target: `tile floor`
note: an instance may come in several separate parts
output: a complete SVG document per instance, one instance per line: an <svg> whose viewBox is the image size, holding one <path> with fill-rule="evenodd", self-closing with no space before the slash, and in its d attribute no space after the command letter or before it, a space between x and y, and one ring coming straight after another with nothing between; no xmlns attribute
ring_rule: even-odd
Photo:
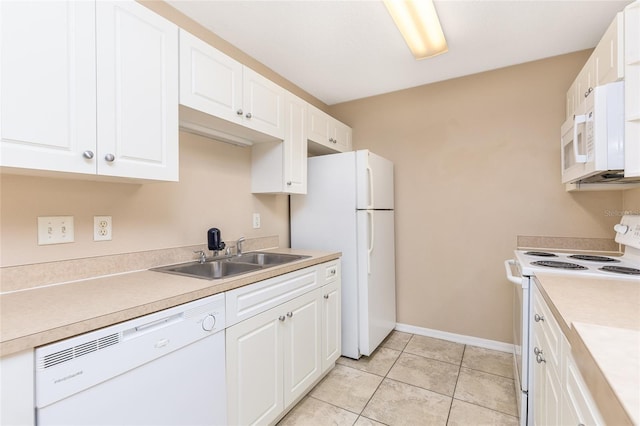
<svg viewBox="0 0 640 426"><path fill-rule="evenodd" d="M517 409L512 370L512 354L505 353L412 334L394 331L370 357L363 357L357 361L347 358L340 358L335 367L310 393L283 418L279 425L283 426L296 425L353 425L358 426L373 425L518 425Z"/></svg>

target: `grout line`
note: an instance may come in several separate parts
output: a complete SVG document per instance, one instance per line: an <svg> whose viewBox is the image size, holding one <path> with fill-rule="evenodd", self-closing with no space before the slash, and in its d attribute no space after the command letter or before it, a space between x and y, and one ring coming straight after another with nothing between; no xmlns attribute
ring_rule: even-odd
<svg viewBox="0 0 640 426"><path fill-rule="evenodd" d="M458 367L458 373L456 377L456 382L453 389L453 393L452 393L450 406L447 415L446 424L448 424L451 413L453 402L455 398L455 395L458 383L460 376L465 353L466 351L467 345L465 344L463 348L463 350Z"/></svg>

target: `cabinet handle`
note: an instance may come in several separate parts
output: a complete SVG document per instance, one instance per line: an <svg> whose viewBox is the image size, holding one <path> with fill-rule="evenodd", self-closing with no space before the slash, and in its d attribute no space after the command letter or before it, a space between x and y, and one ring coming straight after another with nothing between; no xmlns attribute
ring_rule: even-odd
<svg viewBox="0 0 640 426"><path fill-rule="evenodd" d="M87 150L82 153L83 157L87 159L92 159L94 157L94 153L90 150Z"/></svg>
<svg viewBox="0 0 640 426"><path fill-rule="evenodd" d="M537 322L544 321L544 316L538 315L540 314L535 314L534 316L534 320Z"/></svg>
<svg viewBox="0 0 640 426"><path fill-rule="evenodd" d="M536 355L536 362L539 364L544 362L545 364L546 362L546 361L542 356L542 355L538 354L540 355Z"/></svg>
<svg viewBox="0 0 640 426"><path fill-rule="evenodd" d="M289 318L293 317L293 312L287 312L286 316L287 314L287 318L288 316Z"/></svg>
<svg viewBox="0 0 640 426"><path fill-rule="evenodd" d="M543 351L541 350L537 347L535 347L533 351L536 356L542 354Z"/></svg>
<svg viewBox="0 0 640 426"><path fill-rule="evenodd" d="M245 117L249 119L252 118L252 114L250 112L246 114Z"/></svg>
<svg viewBox="0 0 640 426"><path fill-rule="evenodd" d="M325 294L323 297L325 298L323 299L328 299L329 298L329 294Z"/></svg>
<svg viewBox="0 0 640 426"><path fill-rule="evenodd" d="M236 113L238 114L236 115L243 115L243 111L242 109L238 109Z"/></svg>
<svg viewBox="0 0 640 426"><path fill-rule="evenodd" d="M104 157L107 162L113 162L115 160L115 156L113 154L109 153L110 154L106 154L105 157Z"/></svg>
<svg viewBox="0 0 640 426"><path fill-rule="evenodd" d="M585 92L584 96L585 98L588 97L588 96L593 90L592 86L591 88L590 86L586 92Z"/></svg>
<svg viewBox="0 0 640 426"><path fill-rule="evenodd" d="M285 319L285 316L281 315L280 317L279 315L279 320L281 321L285 321L286 317Z"/></svg>

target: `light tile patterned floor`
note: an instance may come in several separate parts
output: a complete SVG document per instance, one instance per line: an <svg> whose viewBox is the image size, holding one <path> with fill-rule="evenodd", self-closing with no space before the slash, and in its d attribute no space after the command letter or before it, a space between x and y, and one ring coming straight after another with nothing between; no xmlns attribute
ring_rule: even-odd
<svg viewBox="0 0 640 426"><path fill-rule="evenodd" d="M512 368L512 354L505 353L412 334L394 331L370 357L363 357L357 361L347 358L340 358L336 367L278 424L282 426L345 425L366 426L387 425L518 425L516 401Z"/></svg>

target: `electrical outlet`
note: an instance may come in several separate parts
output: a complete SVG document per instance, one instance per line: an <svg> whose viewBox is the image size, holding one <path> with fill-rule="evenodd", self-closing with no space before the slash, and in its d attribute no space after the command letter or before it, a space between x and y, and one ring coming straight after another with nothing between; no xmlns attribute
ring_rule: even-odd
<svg viewBox="0 0 640 426"><path fill-rule="evenodd" d="M112 240L112 216L94 216L94 241L105 241Z"/></svg>
<svg viewBox="0 0 640 426"><path fill-rule="evenodd" d="M261 226L261 218L259 213L254 213L253 216L253 228L256 229L260 228Z"/></svg>
<svg viewBox="0 0 640 426"><path fill-rule="evenodd" d="M55 216L51 217L37 217L38 227L38 245L43 245L69 243L74 242L74 220L73 216Z"/></svg>

